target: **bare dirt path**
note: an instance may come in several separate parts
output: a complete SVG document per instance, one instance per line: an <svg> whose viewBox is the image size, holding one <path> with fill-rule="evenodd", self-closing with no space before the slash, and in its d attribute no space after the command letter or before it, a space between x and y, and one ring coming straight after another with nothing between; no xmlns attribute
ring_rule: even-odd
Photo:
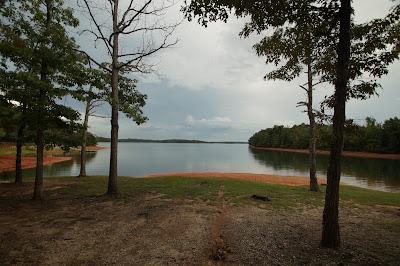
<svg viewBox="0 0 400 266"><path fill-rule="evenodd" d="M229 226L228 211L229 206L226 205L224 194L224 188L223 184L218 192L217 201L218 211L215 218L210 222L210 226L211 238L213 240L213 244L208 252L209 261L208 264L211 265L217 265L223 262L228 262L230 261L229 257L230 249L226 242L226 237L224 234L224 229Z"/></svg>

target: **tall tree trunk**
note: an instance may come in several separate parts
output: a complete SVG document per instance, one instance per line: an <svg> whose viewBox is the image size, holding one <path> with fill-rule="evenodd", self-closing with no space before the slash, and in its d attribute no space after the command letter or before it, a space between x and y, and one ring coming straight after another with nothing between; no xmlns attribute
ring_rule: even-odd
<svg viewBox="0 0 400 266"><path fill-rule="evenodd" d="M345 118L346 91L349 78L350 44L350 30L351 14L352 10L351 5L351 0L341 0L340 15L340 22L339 43L337 51L338 56L337 69L336 68L337 75L335 85L335 96L332 140L327 177L327 184L324 210L323 215L323 225L321 246L331 248L336 248L340 246L339 217L339 187L341 171L341 158L343 147L343 135Z"/></svg>
<svg viewBox="0 0 400 266"><path fill-rule="evenodd" d="M37 149L36 154L36 165L35 180L35 184L33 198L35 200L42 200L43 196L43 164L44 142L44 134L43 130L42 125L37 125L38 127L37 131L36 146Z"/></svg>
<svg viewBox="0 0 400 266"><path fill-rule="evenodd" d="M18 184L22 184L22 163L21 165L22 157L22 147L23 143L24 131L26 126L25 117L26 113L25 110L25 104L23 107L22 117L18 128L17 134L16 145L16 164L15 179L15 183Z"/></svg>
<svg viewBox="0 0 400 266"><path fill-rule="evenodd" d="M313 108L313 85L312 72L312 68L309 62L307 66L308 83L307 94L308 98L307 107L307 111L309 119L309 163L310 187L310 191L319 191L319 187L317 178L316 173L316 144L315 127L316 129L315 120L315 116Z"/></svg>
<svg viewBox="0 0 400 266"><path fill-rule="evenodd" d="M46 104L46 97L45 90L41 88L39 92L39 96L37 104L37 119L36 142L37 149L36 152L36 161L35 184L33 198L35 200L41 200L43 197L43 164L44 148L45 144L44 140L43 109ZM53 0L46 0L46 27L45 31L49 30L50 24L52 17L52 12ZM42 58L41 67L40 79L42 83L47 82L48 67L47 64L46 59Z"/></svg>
<svg viewBox="0 0 400 266"><path fill-rule="evenodd" d="M87 136L87 131L88 125L89 113L90 109L91 101L92 100L88 99L86 105L84 121L83 126L81 150L80 163L80 172L79 177L85 177L86 175L86 156Z"/></svg>
<svg viewBox="0 0 400 266"><path fill-rule="evenodd" d="M113 36L113 42L112 65L112 79L111 83L112 91L112 104L111 127L111 140L110 163L109 174L108 187L107 194L118 194L117 183L117 163L118 141L118 131L119 127L118 122L118 83L119 72L118 57L118 44L119 40L118 27L118 8L119 0L114 0L113 25L113 32L115 33Z"/></svg>
<svg viewBox="0 0 400 266"><path fill-rule="evenodd" d="M36 124L37 128L36 133L36 161L35 182L33 198L35 200L42 200L43 196L43 175L44 145L45 147L44 140L44 132L42 120L43 118L43 104L45 104L45 97L43 89L40 88L38 101L37 106L37 113ZM47 71L47 66L43 59L42 63L41 76L42 82L46 81Z"/></svg>

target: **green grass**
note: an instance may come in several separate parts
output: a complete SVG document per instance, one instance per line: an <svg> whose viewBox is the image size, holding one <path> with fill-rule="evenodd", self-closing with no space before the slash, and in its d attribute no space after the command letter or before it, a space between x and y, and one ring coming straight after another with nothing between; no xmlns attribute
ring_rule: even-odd
<svg viewBox="0 0 400 266"><path fill-rule="evenodd" d="M352 202L365 205L383 205L400 206L400 193L394 193L378 191L367 189L359 188L351 186L341 186L340 195L340 199L345 201Z"/></svg>
<svg viewBox="0 0 400 266"><path fill-rule="evenodd" d="M15 156L16 154L16 148L14 147L0 147L0 156ZM36 156L36 147L34 146L23 146L22 149L22 156ZM65 152L59 147L51 147L53 148L45 149L44 154L47 155L64 155ZM80 149L75 148L71 148L68 153L69 154L74 153L78 153Z"/></svg>
<svg viewBox="0 0 400 266"><path fill-rule="evenodd" d="M119 177L118 183L121 196L123 198L143 193L160 193L170 198L183 198L203 200L212 203L216 202L219 190L223 189L224 193L224 198L233 204L256 204L262 207L285 208L295 208L303 206L323 206L324 202L324 192L312 192L308 191L308 187L302 186L287 186L274 184L256 183L258 182L231 179L211 178L165 177L141 178ZM348 186L341 186L340 191L340 195L341 203L347 205L357 204L364 205L381 205L400 206L400 193L395 193L376 191ZM51 179L60 181L67 180L75 180L72 184L62 189L63 193L70 194L76 196L82 195L91 196L104 194L107 186L107 177L89 177L78 179L75 177L66 177L64 178L47 178L49 183ZM272 201L266 202L254 201L249 197L254 194L267 195Z"/></svg>
<svg viewBox="0 0 400 266"><path fill-rule="evenodd" d="M0 147L0 156L15 156L16 152L16 148L14 147ZM25 156L35 156L36 154L36 150L35 146L23 146L22 149L22 155Z"/></svg>

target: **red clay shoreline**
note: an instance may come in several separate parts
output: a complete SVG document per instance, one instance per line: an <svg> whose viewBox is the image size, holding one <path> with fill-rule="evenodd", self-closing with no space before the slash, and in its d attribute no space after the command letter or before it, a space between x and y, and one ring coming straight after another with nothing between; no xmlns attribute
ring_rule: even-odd
<svg viewBox="0 0 400 266"><path fill-rule="evenodd" d="M15 156L11 155L0 156L0 172L15 171ZM68 156L51 156L54 155L62 154L58 151L53 153L50 151L49 156L44 156L44 165L50 165L54 163L57 163L72 160L72 157ZM36 156L22 156L22 169L36 168ZM108 149L108 147L99 146L95 145L87 146L87 152L94 152L99 150ZM15 148L15 144L0 143L0 148Z"/></svg>
<svg viewBox="0 0 400 266"><path fill-rule="evenodd" d="M15 156L0 156L0 172L13 171L15 170ZM72 157L49 157L45 156L44 159L44 165L50 165L50 164L62 162L72 160ZM36 157L22 157L22 169L35 168L36 166Z"/></svg>
<svg viewBox="0 0 400 266"><path fill-rule="evenodd" d="M308 186L310 181L309 177L299 176L287 176L267 174L243 173L237 173L215 172L168 172L166 173L154 173L145 177L172 177L172 176L200 178L202 177L229 178L236 179L253 181L263 183L269 183L286 185L293 186ZM321 184L326 184L326 179L322 178L318 178L318 182Z"/></svg>
<svg viewBox="0 0 400 266"><path fill-rule="evenodd" d="M348 151L343 151L343 156L348 157L370 158L383 159L400 160L400 154L388 154L374 153L368 152ZM248 146L251 148L257 150L277 151L282 152L287 152L296 153L307 154L310 152L306 149L299 149L277 148L272 148L258 147L250 145ZM317 150L317 154L322 155L329 155L330 153L329 151L323 150Z"/></svg>

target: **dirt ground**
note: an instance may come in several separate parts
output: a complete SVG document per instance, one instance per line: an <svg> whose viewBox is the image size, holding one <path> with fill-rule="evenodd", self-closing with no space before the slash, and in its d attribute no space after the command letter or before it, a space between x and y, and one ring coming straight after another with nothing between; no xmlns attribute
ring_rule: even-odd
<svg viewBox="0 0 400 266"><path fill-rule="evenodd" d="M318 265L399 265L400 257L400 210L396 208L375 206L371 207L362 206L341 209L341 226L342 248L337 250L319 248L322 209L314 207L292 210L271 209L264 203L250 205L232 205L224 198L224 186L220 187L216 202L182 199L170 199L156 193L149 193L117 199L104 196L92 197L73 197L54 192L45 202L37 203L30 200L31 184L26 184L21 188L15 189L14 184L1 184L0 189L0 265L16 264L21 265L297 265L301 264ZM59 187L67 184L55 184L45 189L55 191Z"/></svg>

